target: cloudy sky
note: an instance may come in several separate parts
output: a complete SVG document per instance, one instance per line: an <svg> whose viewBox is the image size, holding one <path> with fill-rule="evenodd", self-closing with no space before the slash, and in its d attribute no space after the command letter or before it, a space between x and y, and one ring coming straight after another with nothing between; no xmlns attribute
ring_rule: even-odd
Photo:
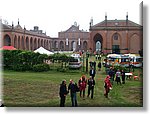
<svg viewBox="0 0 150 114"><path fill-rule="evenodd" d="M129 20L133 21L139 24L140 16L140 11L139 4L140 4L142 0L0 0L0 17L3 21L6 20L11 26L12 22L16 25L19 17L19 20L20 24L23 28L25 26L27 30L33 29L33 26L39 26L39 29L42 29L44 33L46 31L47 35L52 37L56 37L58 36L58 32L66 30L76 21L79 26L80 24L80 29L87 30L88 32L89 28L89 23L91 18L93 18L93 24L97 24L105 19L105 13L107 13L107 19L109 20L120 19L124 19L126 18L126 14L128 11L129 19Z"/></svg>

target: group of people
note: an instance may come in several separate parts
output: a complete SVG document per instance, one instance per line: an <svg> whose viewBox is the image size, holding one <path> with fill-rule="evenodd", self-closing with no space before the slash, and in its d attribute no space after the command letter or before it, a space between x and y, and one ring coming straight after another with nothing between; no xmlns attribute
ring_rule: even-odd
<svg viewBox="0 0 150 114"><path fill-rule="evenodd" d="M61 84L60 85L60 89L59 93L60 97L60 107L64 107L65 105L65 100L68 93L70 93L72 106L73 108L74 106L77 107L78 105L77 101L77 97L76 93L79 92L80 92L80 97L84 99L85 99L85 91L88 85L88 92L87 97L91 96L91 99L93 99L94 93L95 80L94 77L95 79L96 69L95 71L94 67L91 67L89 74L91 76L88 78L87 79L85 75L82 75L80 79L78 80L78 84L76 83L71 79L70 78L70 82L68 86L68 88L67 90L66 80L63 80ZM120 84L125 84L125 74L124 70L121 70L120 72L119 68L116 72L113 68L114 67L110 67L109 71L105 79L104 80L104 90L105 88L104 95L107 99L108 97L108 95L110 91L112 88L113 82L115 81L117 82L117 86L118 84L122 85ZM121 76L122 78L122 83L121 80Z"/></svg>
<svg viewBox="0 0 150 114"><path fill-rule="evenodd" d="M110 67L109 72L108 70L108 74L110 77L110 78L112 85L114 81L116 81L118 86L119 83L121 86L121 84L125 84L125 72L122 68L122 70L118 69L117 70L116 72L113 67Z"/></svg>
<svg viewBox="0 0 150 114"><path fill-rule="evenodd" d="M116 72L113 67L110 67L108 74L105 79L104 82L104 86L105 90L104 95L107 99L108 98L108 94L109 92L112 88L113 82L116 81L118 86L118 84L122 85L120 84L125 84L125 71L123 70L119 71L121 70L119 69L118 68ZM122 78L122 82L121 80Z"/></svg>
<svg viewBox="0 0 150 114"><path fill-rule="evenodd" d="M67 90L66 80L63 80L61 84L60 85L60 89L59 93L60 99L60 107L64 107L65 105L65 100L68 93L70 93L71 99L72 107L77 107L78 105L77 101L77 97L76 93L79 92L80 92L80 98L81 96L84 100L85 96L85 90L88 85L88 93L87 97L89 97L91 94L91 99L93 99L94 90L95 82L94 77L93 79L91 75L88 80L85 75L81 75L83 76L79 79L78 84L77 86L77 82L76 84L71 78L70 81L70 82L68 86L68 88Z"/></svg>

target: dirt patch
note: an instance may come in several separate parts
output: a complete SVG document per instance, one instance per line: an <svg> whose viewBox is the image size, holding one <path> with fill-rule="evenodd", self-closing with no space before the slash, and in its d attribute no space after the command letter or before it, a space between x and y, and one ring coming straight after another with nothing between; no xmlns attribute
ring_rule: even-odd
<svg viewBox="0 0 150 114"><path fill-rule="evenodd" d="M132 103L141 104L142 106L143 102L143 88L141 87L131 87L129 88L124 91L124 95L123 95L126 99L127 100L131 102Z"/></svg>

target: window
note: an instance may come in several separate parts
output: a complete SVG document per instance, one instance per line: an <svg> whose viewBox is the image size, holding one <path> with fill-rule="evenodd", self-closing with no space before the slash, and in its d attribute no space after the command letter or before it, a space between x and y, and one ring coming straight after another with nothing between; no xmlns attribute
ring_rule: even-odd
<svg viewBox="0 0 150 114"><path fill-rule="evenodd" d="M113 36L114 40L118 40L118 34L116 34L118 33L114 34L114 38Z"/></svg>

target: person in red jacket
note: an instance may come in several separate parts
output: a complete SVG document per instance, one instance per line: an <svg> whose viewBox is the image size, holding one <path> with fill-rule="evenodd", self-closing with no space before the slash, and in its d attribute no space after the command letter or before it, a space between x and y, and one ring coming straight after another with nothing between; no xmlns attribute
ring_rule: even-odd
<svg viewBox="0 0 150 114"><path fill-rule="evenodd" d="M104 81L104 86L105 90L104 95L107 99L108 98L108 94L111 89L112 89L112 85L110 81L110 77L111 76L107 75Z"/></svg>
<svg viewBox="0 0 150 114"><path fill-rule="evenodd" d="M80 97L82 97L84 98L85 96L85 91L87 83L87 80L85 75L84 75L79 79L78 84L80 91ZM83 92L83 96L82 96L82 92Z"/></svg>

